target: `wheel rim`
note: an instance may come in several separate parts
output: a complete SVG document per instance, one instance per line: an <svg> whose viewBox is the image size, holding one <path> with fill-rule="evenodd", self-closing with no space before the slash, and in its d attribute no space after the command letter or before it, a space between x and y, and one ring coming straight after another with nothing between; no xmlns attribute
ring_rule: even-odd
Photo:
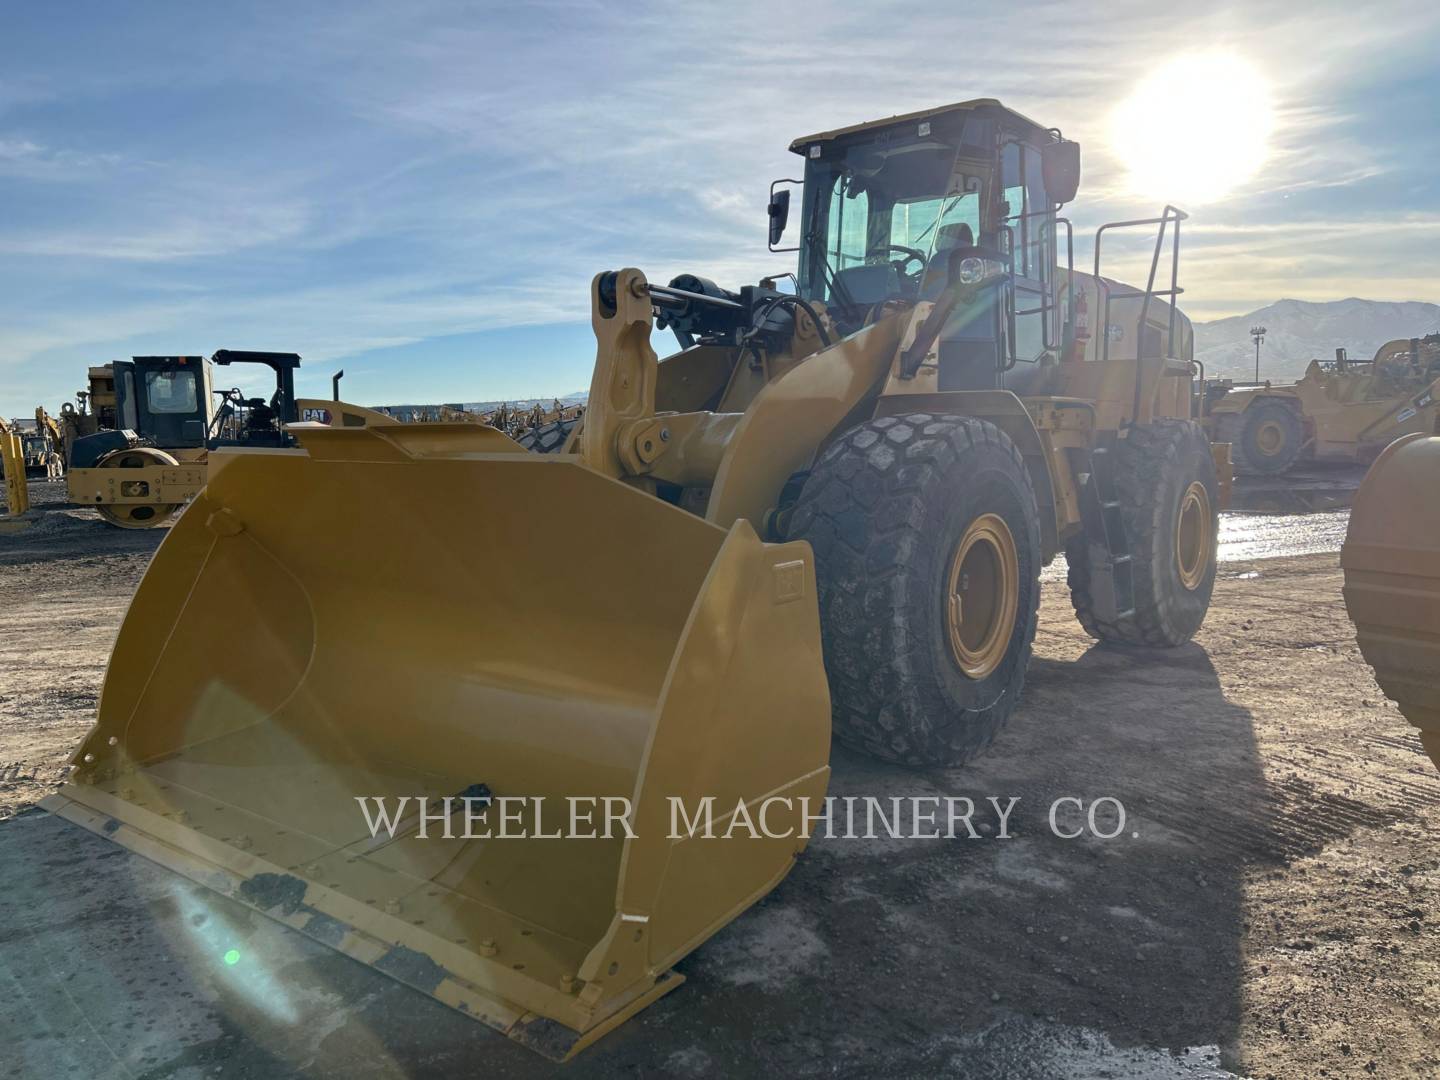
<svg viewBox="0 0 1440 1080"><path fill-rule="evenodd" d="M1266 456L1274 456L1279 453L1285 443L1285 432L1283 427L1278 421L1268 420L1261 424L1256 433L1256 443L1261 452Z"/></svg>
<svg viewBox="0 0 1440 1080"><path fill-rule="evenodd" d="M1209 562L1211 543L1211 516L1209 494L1203 482L1197 480L1191 483L1182 497L1175 531L1177 568L1181 583L1189 592L1197 589L1204 577Z"/></svg>
<svg viewBox="0 0 1440 1080"><path fill-rule="evenodd" d="M954 660L967 677L980 680L995 671L1007 653L1018 609L1019 591L1018 555L1010 529L999 515L985 513L970 524L952 554L947 577L946 618L947 634Z"/></svg>

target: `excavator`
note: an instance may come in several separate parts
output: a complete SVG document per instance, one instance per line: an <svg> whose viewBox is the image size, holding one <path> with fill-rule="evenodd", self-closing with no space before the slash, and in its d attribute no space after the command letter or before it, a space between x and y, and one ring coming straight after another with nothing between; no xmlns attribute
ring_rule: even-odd
<svg viewBox="0 0 1440 1080"><path fill-rule="evenodd" d="M526 445L479 424L287 425L294 448L225 447L210 452L207 483L174 525L141 583L115 645L95 722L50 810L369 965L557 1060L569 1057L684 981L674 965L775 887L800 857L827 788L832 737L900 767L955 768L982 752L1017 710L1032 649L1043 565L1064 554L1076 618L1101 643L1168 648L1189 641L1205 618L1216 573L1217 514L1228 492L1228 456L1191 417L1193 332L1176 305L1181 210L1102 226L1090 273L1075 268L1066 206L1078 194L1080 145L989 98L819 132L793 141L804 177L774 182L768 207L769 250L799 253L794 271L731 289L695 273L656 283L635 267L596 273L589 294L597 351L586 410ZM1102 274L1101 248L1120 228L1154 233L1145 285L1126 285ZM701 804L724 809L707 830L693 828ZM672 332L677 349L660 359L654 329ZM551 828L578 807L581 828Z"/></svg>

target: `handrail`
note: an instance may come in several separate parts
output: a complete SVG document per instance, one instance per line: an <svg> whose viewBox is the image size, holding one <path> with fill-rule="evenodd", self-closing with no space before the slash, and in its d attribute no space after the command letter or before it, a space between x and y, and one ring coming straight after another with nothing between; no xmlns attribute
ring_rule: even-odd
<svg viewBox="0 0 1440 1080"><path fill-rule="evenodd" d="M1109 315L1112 300L1143 297L1136 333L1136 373L1131 417L1128 422L1133 426L1139 420L1143 372L1142 351L1149 306L1156 296L1176 298L1184 291L1178 286L1178 273L1181 223L1190 215L1171 204L1166 204L1159 217L1129 220L1104 224L1097 229L1094 254L1094 276L1099 284L1103 235L1107 230L1141 226L1158 226L1146 287L1143 293L1137 290L1114 294L1106 290L1102 329L1102 361L1109 360ZM1173 221L1174 226L1171 267L1171 281L1169 290L1156 290L1155 281L1168 227ZM1167 330L1166 353L1174 352L1176 307L1172 302L1170 306Z"/></svg>

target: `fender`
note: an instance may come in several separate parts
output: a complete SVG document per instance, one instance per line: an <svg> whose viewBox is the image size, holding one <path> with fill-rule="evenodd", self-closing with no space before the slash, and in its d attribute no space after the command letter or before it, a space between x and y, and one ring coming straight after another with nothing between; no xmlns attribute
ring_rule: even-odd
<svg viewBox="0 0 1440 1080"><path fill-rule="evenodd" d="M875 416L890 416L916 412L975 417L989 421L1006 433L1020 450L1035 489L1039 512L1042 547L1046 563L1060 550L1056 497L1047 449L1029 413L1017 395L1007 390L944 391L919 389L911 394L905 388L914 384L892 380L876 403Z"/></svg>

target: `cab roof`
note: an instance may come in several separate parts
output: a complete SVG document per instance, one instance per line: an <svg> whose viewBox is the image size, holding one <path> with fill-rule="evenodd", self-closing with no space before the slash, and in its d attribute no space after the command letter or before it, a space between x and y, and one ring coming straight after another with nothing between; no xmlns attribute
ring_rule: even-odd
<svg viewBox="0 0 1440 1080"><path fill-rule="evenodd" d="M916 111L838 128L795 139L788 148L793 152L804 155L808 146L831 141L865 131L884 129L900 124L927 120L958 113L982 110L997 113L1032 135L1044 135L1053 131L1006 107L996 99L980 98Z"/></svg>

